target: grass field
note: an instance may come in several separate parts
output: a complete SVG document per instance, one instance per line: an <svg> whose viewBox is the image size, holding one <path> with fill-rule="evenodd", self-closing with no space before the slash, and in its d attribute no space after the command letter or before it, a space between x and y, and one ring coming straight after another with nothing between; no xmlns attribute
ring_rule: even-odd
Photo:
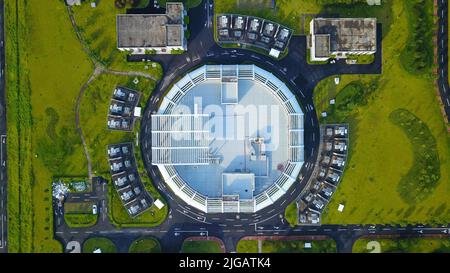
<svg viewBox="0 0 450 273"><path fill-rule="evenodd" d="M74 103L80 87L93 68L81 49L73 33L62 1L20 1L5 2L6 26L7 77L8 139L8 182L9 236L9 252L61 252L62 248L58 241L53 240L52 221L52 210L50 188L53 176L86 176L84 156L75 131ZM55 151L55 147L62 148Z"/></svg>
<svg viewBox="0 0 450 273"><path fill-rule="evenodd" d="M218 242L212 241L203 240L199 241L188 241L186 239L183 243L182 248L182 253L221 253L223 252L220 247L220 245Z"/></svg>
<svg viewBox="0 0 450 273"><path fill-rule="evenodd" d="M334 240L330 239L324 240L261 240L261 247L262 253L336 253L336 244ZM237 247L237 253L258 253L258 240L239 240ZM305 243L311 243L311 248L305 248Z"/></svg>
<svg viewBox="0 0 450 273"><path fill-rule="evenodd" d="M323 216L323 223L343 224L354 223L398 223L402 224L424 222L431 224L450 221L450 167L449 163L450 151L449 135L446 130L435 95L433 77L429 72L418 75L407 72L400 62L400 54L408 40L408 19L403 15L406 11L404 1L393 1L392 6L392 22L389 33L383 40L383 72L382 76L342 76L339 86L334 86L333 79L329 79L315 89L315 101L319 111L329 109L328 100L335 97L339 105L339 95L349 84L377 82L377 88L367 98L367 103L355 103L347 113L330 116L328 120L333 121L346 122L350 124L350 141L349 160L342 180ZM432 184L434 189L428 188L425 197L412 203L402 194L400 183L416 183L420 178L419 169L440 178ZM425 138L425 142L435 142L437 155L439 163L431 173L425 170L420 162L427 159L417 154L416 138ZM417 122L423 130L418 130L412 137L389 118L399 109L405 109L417 117ZM345 210L341 213L336 210L340 203L345 204Z"/></svg>
<svg viewBox="0 0 450 273"><path fill-rule="evenodd" d="M131 253L159 253L161 252L161 248L160 244L156 238L148 237L144 237L138 239L132 243L129 249L130 254Z"/></svg>
<svg viewBox="0 0 450 273"><path fill-rule="evenodd" d="M377 239L360 238L354 243L352 253L372 253L370 252L378 253L376 252L383 253L450 253L450 238L409 238L387 239L385 238L381 239L375 238Z"/></svg>
<svg viewBox="0 0 450 273"><path fill-rule="evenodd" d="M99 248L100 249L102 253L116 253L117 251L115 244L110 240L106 238L102 237L93 237L88 239L83 243L82 252L85 253L93 253L93 251Z"/></svg>

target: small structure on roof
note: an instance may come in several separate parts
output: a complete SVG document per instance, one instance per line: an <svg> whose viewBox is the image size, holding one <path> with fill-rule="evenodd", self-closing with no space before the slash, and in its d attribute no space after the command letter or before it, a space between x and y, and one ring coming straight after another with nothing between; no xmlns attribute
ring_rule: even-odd
<svg viewBox="0 0 450 273"><path fill-rule="evenodd" d="M376 53L377 43L377 37L376 30L377 18L315 18L310 22L311 44L311 60L316 61L327 61L331 56L335 56L338 58L347 58L348 55L368 55Z"/></svg>

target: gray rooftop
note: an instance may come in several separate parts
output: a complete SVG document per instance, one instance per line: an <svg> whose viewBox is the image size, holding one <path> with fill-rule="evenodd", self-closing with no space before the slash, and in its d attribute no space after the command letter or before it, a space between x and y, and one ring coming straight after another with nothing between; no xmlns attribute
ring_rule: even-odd
<svg viewBox="0 0 450 273"><path fill-rule="evenodd" d="M123 14L117 15L117 31L118 47L154 47L177 46L182 46L183 18L183 3L167 3L166 14Z"/></svg>
<svg viewBox="0 0 450 273"><path fill-rule="evenodd" d="M314 20L314 35L323 34L327 34L329 38L325 36L320 37L318 42L316 35L316 47L319 51L318 57L321 51L326 50L329 43L329 48L331 52L339 51L343 52L348 51L376 51L376 18L318 18Z"/></svg>
<svg viewBox="0 0 450 273"><path fill-rule="evenodd" d="M315 36L315 55L318 57L328 57L330 54L330 36L328 35L320 34Z"/></svg>

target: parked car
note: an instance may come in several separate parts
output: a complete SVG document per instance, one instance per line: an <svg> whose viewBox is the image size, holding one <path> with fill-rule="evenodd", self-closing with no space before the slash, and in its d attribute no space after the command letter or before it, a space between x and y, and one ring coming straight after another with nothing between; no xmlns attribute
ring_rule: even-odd
<svg viewBox="0 0 450 273"><path fill-rule="evenodd" d="M92 212L95 216L97 213L97 205L94 204L92 207Z"/></svg>

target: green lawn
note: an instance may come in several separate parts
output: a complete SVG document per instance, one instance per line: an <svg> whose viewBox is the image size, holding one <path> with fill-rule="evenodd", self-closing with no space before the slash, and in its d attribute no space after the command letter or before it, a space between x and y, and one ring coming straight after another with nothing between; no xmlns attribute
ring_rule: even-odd
<svg viewBox="0 0 450 273"><path fill-rule="evenodd" d="M336 253L336 242L330 238L325 240L262 240L262 253ZM238 242L237 249L237 253L258 253L258 240L242 240ZM311 243L311 248L305 248L305 243Z"/></svg>
<svg viewBox="0 0 450 273"><path fill-rule="evenodd" d="M384 253L450 253L450 238L409 238L387 239L380 239L376 238L372 239L366 238L361 238L356 241L353 246L353 253L369 253L373 252L375 253L379 252Z"/></svg>
<svg viewBox="0 0 450 273"><path fill-rule="evenodd" d="M160 253L161 251L161 247L157 239L156 238L148 237L143 237L145 238L140 238L133 242L130 247L129 250L130 253Z"/></svg>
<svg viewBox="0 0 450 273"><path fill-rule="evenodd" d="M135 84L133 81L136 77L121 76L106 74L102 74L93 81L86 91L81 101L80 114L80 122L86 141L93 164L93 170L94 174L110 178L110 170L106 151L107 145L123 142L130 142L134 143L134 148L138 166L138 171L145 187L155 199L158 198L165 202L151 182L143 165L139 146L136 146L136 134L140 132L139 123L139 119L135 124L135 128L133 132L116 131L109 130L106 125L106 120L109 109L109 105L114 88L118 85L128 87L141 92L141 106L144 107L155 85L154 81L142 77L138 77L139 83ZM126 210L123 206L113 185L110 183L110 192L109 196L110 200L110 218L115 225L120 226L153 226L158 225L164 221L168 211L167 206L160 210L153 205L150 210L135 218L130 218Z"/></svg>
<svg viewBox="0 0 450 273"><path fill-rule="evenodd" d="M212 241L203 240L199 241L188 241L186 239L183 243L182 248L182 253L221 253L223 252L220 247L220 245L218 242Z"/></svg>
<svg viewBox="0 0 450 273"><path fill-rule="evenodd" d="M78 28L92 53L92 57L96 59L111 69L126 71L141 71L152 75L156 78L162 77L162 70L159 64L150 62L126 63L126 53L117 50L116 27L116 15L126 13L126 8L122 9L115 8L114 1L101 1L94 10L89 4L80 5L73 8L75 20ZM156 65L154 68L152 64Z"/></svg>
<svg viewBox="0 0 450 273"><path fill-rule="evenodd" d="M341 182L322 218L324 224L373 223L397 223L401 224L423 222L432 223L448 222L450 218L450 201L448 197L450 192L450 169L449 165L450 155L449 137L435 96L433 76L428 72L418 75L408 73L400 62L400 54L408 40L408 19L403 15L406 11L403 1L393 1L392 6L392 22L389 33L383 39L383 75L379 76L342 76L340 85L334 87L333 78L327 79L315 89L315 101L319 111L326 109L332 114L327 120L331 122L346 122L350 124L350 146L348 163ZM336 98L337 108L339 104L340 92L356 93L348 91L348 85L362 84L366 85L376 81L377 89L364 96L364 100L340 108L340 112L334 115L328 104L329 99ZM414 116L414 124L418 124L415 135L411 135L390 119L399 109L405 109ZM411 184L409 190L413 191L417 182L422 178L423 173L432 181L432 187L428 187L421 198L412 203L410 198L405 197L405 191L401 185ZM430 156L416 152L423 147L414 147L419 140L428 147L436 147L436 151L431 150ZM433 164L427 165L420 162L426 162L428 156L435 158ZM345 210L341 213L336 210L340 203L345 204ZM343 101L353 96L343 95Z"/></svg>
<svg viewBox="0 0 450 273"><path fill-rule="evenodd" d="M298 221L298 214L297 205L295 201L294 201L286 207L285 214L285 219L289 222L290 226L294 226L297 225Z"/></svg>
<svg viewBox="0 0 450 273"><path fill-rule="evenodd" d="M100 249L102 253L116 253L117 251L115 244L110 240L106 238L102 237L93 237L88 239L83 243L82 252L85 253L93 253L93 251L99 248Z"/></svg>
<svg viewBox="0 0 450 273"><path fill-rule="evenodd" d="M92 65L84 54L73 32L62 1L26 1L21 0L5 2L6 28L7 75L8 141L8 192L9 196L8 205L10 219L9 224L9 252L61 252L62 248L59 242L53 240L52 222L51 185L54 176L86 176L86 168L83 151L75 130L74 102L81 86L92 70Z"/></svg>
<svg viewBox="0 0 450 273"><path fill-rule="evenodd" d="M336 1L330 0L306 0L284 1L276 1L276 6L274 10L272 7L272 1L268 0L254 0L250 1L228 0L215 1L215 13L234 13L257 16L282 24L294 30L295 34L302 34L309 33L309 25L312 15L319 14L339 15L339 17L353 17L357 16L366 17L377 17L379 20L388 21L392 20L389 7L393 0L382 1L384 5L378 6L368 6L365 0L355 1L350 4L336 4ZM388 23L385 28L383 25L383 32L389 33Z"/></svg>
<svg viewBox="0 0 450 273"><path fill-rule="evenodd" d="M67 213L64 215L64 219L67 225L72 228L85 227L90 227L95 225L98 219L98 215L95 215L91 213Z"/></svg>

